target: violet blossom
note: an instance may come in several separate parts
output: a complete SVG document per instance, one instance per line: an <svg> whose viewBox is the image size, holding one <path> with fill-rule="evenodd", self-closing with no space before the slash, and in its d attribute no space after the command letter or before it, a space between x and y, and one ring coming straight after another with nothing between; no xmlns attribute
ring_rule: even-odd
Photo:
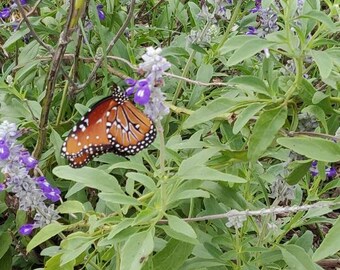
<svg viewBox="0 0 340 270"><path fill-rule="evenodd" d="M27 211L35 213L33 223L25 224L19 229L19 232L24 235L30 234L33 229L42 227L58 219L59 215L55 209L53 204L46 205L46 201L49 200L55 202L61 199L59 189L51 186L47 181L45 177L32 177L29 171L36 167L38 163L23 146L16 141L21 134L17 129L16 124L5 121L0 124L0 166L1 172L5 177L4 183L0 184L0 191L6 190L14 194L18 198L20 210Z"/></svg>
<svg viewBox="0 0 340 270"><path fill-rule="evenodd" d="M163 76L165 71L170 68L170 64L164 57L160 56L161 50L160 48L155 49L152 47L148 47L146 53L142 57L144 62L139 65L140 70L145 73L145 78L138 80L134 80L130 78L124 81L129 85L126 91L126 95L130 95L134 94L134 100L137 104L145 106L144 111L145 114L155 121L161 120L163 116L169 113L169 108L164 104L165 97L160 88L164 83Z"/></svg>
<svg viewBox="0 0 340 270"><path fill-rule="evenodd" d="M330 167L326 166L325 168L326 176L329 179L333 179L337 174L337 172L335 168L334 167ZM309 170L312 177L314 177L318 176L319 172L317 166L318 163L315 159L311 164L311 166Z"/></svg>
<svg viewBox="0 0 340 270"><path fill-rule="evenodd" d="M105 14L103 10L103 6L104 5L100 4L98 6L97 4L97 8L96 6L97 10L98 16L100 20L104 20L106 18Z"/></svg>

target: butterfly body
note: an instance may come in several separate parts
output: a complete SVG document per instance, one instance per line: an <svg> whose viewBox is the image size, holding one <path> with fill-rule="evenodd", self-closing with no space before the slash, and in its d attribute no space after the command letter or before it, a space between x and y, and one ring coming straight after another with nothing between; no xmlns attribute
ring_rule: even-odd
<svg viewBox="0 0 340 270"><path fill-rule="evenodd" d="M154 140L156 136L156 130L152 121L129 101L119 89L115 89L112 95L101 100L94 105L80 120L74 127L64 142L62 147L61 154L69 160L69 165L76 168L85 166L91 160L96 156L109 152L112 152L121 156L134 155L151 144Z"/></svg>

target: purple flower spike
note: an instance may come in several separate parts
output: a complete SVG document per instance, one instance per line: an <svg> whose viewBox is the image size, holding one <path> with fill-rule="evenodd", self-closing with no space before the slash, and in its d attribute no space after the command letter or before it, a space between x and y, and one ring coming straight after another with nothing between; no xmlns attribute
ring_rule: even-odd
<svg viewBox="0 0 340 270"><path fill-rule="evenodd" d="M28 1L26 0L20 0L21 4L22 6L23 4L23 6L27 4Z"/></svg>
<svg viewBox="0 0 340 270"><path fill-rule="evenodd" d="M19 230L19 233L22 235L27 235L31 234L34 228L34 224L25 224L21 226Z"/></svg>
<svg viewBox="0 0 340 270"><path fill-rule="evenodd" d="M105 15L105 14L103 10L103 6L104 5L100 4L98 5L97 6L97 12L100 20L104 20L106 16Z"/></svg>
<svg viewBox="0 0 340 270"><path fill-rule="evenodd" d="M125 94L128 96L132 95L135 91L135 87L130 87L126 89Z"/></svg>
<svg viewBox="0 0 340 270"><path fill-rule="evenodd" d="M332 178L334 178L337 174L337 172L335 168L333 167L328 168L326 169L326 173L327 177Z"/></svg>
<svg viewBox="0 0 340 270"><path fill-rule="evenodd" d="M257 29L255 27L251 26L249 26L248 28L248 32L247 30L246 35L256 35L257 33Z"/></svg>
<svg viewBox="0 0 340 270"><path fill-rule="evenodd" d="M4 140L0 140L0 159L5 160L10 156L10 150L5 141Z"/></svg>
<svg viewBox="0 0 340 270"><path fill-rule="evenodd" d="M22 152L21 155L20 160L25 166L28 170L35 168L38 163L38 161L32 157L30 156L29 152L25 151L26 152Z"/></svg>
<svg viewBox="0 0 340 270"><path fill-rule="evenodd" d="M11 9L9 8L3 8L0 12L0 18L5 19L9 17L11 13Z"/></svg>
<svg viewBox="0 0 340 270"><path fill-rule="evenodd" d="M127 78L126 80L125 78L125 82L130 86L136 86L134 85L138 82L137 81L131 78Z"/></svg>
<svg viewBox="0 0 340 270"><path fill-rule="evenodd" d="M61 192L58 188L54 188L52 187L48 192L44 192L44 196L45 195L47 199L51 200L53 202L59 201L61 198L60 196Z"/></svg>
<svg viewBox="0 0 340 270"><path fill-rule="evenodd" d="M0 192L6 189L6 188L5 184L1 183L0 186Z"/></svg>
<svg viewBox="0 0 340 270"><path fill-rule="evenodd" d="M140 105L144 105L148 103L150 99L151 93L150 89L147 85L142 88L138 89L134 97L134 102Z"/></svg>

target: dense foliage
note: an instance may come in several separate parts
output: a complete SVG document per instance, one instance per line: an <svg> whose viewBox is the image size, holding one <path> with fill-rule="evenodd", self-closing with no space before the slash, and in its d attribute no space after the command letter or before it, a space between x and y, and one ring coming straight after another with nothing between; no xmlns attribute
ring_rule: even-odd
<svg viewBox="0 0 340 270"><path fill-rule="evenodd" d="M0 13L0 194L0 269L119 269L123 270L154 269L215 269L334 269L339 266L340 234L339 202L340 134L340 91L339 2L335 0L202 0L135 1L117 0L95 1L10 0L1 2ZM153 144L136 155L125 157L111 153L101 154L83 168L72 169L61 155L64 138L91 106L112 92L112 85L119 85L156 125L157 137Z"/></svg>

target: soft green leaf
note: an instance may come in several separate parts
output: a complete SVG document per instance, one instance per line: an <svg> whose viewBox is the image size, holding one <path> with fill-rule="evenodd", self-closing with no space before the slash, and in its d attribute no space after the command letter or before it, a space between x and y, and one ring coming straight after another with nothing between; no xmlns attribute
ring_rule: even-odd
<svg viewBox="0 0 340 270"><path fill-rule="evenodd" d="M313 10L307 13L299 17L306 18L310 18L321 22L327 26L330 30L335 31L337 30L336 26L333 22L330 17L327 16L324 12L317 10Z"/></svg>
<svg viewBox="0 0 340 270"><path fill-rule="evenodd" d="M193 112L183 124L183 129L188 129L198 124L204 123L231 110L232 106L236 105L236 101L234 100L228 99L230 98L221 97L211 102L206 106L204 106Z"/></svg>
<svg viewBox="0 0 340 270"><path fill-rule="evenodd" d="M153 260L154 270L176 270L180 268L191 253L193 249L194 246L191 244L176 240L177 239L170 239L165 248L164 248L153 257Z"/></svg>
<svg viewBox="0 0 340 270"><path fill-rule="evenodd" d="M68 226L62 225L60 223L56 223L56 222L47 225L40 230L31 240L27 246L27 252L31 251L32 249L51 238L57 234L68 228Z"/></svg>
<svg viewBox="0 0 340 270"><path fill-rule="evenodd" d="M196 76L196 80L200 80L198 81L209 83L213 75L214 71L213 66L210 64L202 64L198 69ZM200 86L196 85L193 90L190 98L187 107L190 108L197 102L198 102L205 88L204 86Z"/></svg>
<svg viewBox="0 0 340 270"><path fill-rule="evenodd" d="M226 43L222 46L220 50L220 54L223 55L231 51L238 49L240 46L240 44L244 44L247 42L252 41L260 39L259 38L255 36L245 35L238 35L228 39Z"/></svg>
<svg viewBox="0 0 340 270"><path fill-rule="evenodd" d="M178 175L180 178L188 180L190 179L205 180L220 181L236 183L244 183L247 181L246 180L240 177L233 175L221 172L217 170L208 167L200 166L194 166L194 165L189 169L185 171L181 171Z"/></svg>
<svg viewBox="0 0 340 270"><path fill-rule="evenodd" d="M0 236L0 259L4 256L11 245L12 241L12 238L9 232L3 232Z"/></svg>
<svg viewBox="0 0 340 270"><path fill-rule="evenodd" d="M124 194L109 192L103 192L98 194L99 198L100 198L105 201L108 202L120 204L135 205L140 205L141 203L136 199L132 197L130 197Z"/></svg>
<svg viewBox="0 0 340 270"><path fill-rule="evenodd" d="M310 256L304 251L304 249L298 246L294 245L287 245L285 246L281 246L280 248L284 259L288 266L293 270L315 270L317 269L315 265L311 260Z"/></svg>
<svg viewBox="0 0 340 270"><path fill-rule="evenodd" d="M233 84L235 84L238 88L247 90L248 91L260 93L270 97L270 94L266 85L263 80L259 79L258 77L252 76L239 76L231 79L228 83Z"/></svg>
<svg viewBox="0 0 340 270"><path fill-rule="evenodd" d="M320 74L323 79L327 78L330 74L332 70L333 66L333 61L331 57L326 53L328 52L312 50L311 53L311 54L317 65L320 72Z"/></svg>
<svg viewBox="0 0 340 270"><path fill-rule="evenodd" d="M85 209L83 204L78 201L72 200L68 200L70 201L63 202L58 208L58 212L61 213L85 213Z"/></svg>
<svg viewBox="0 0 340 270"><path fill-rule="evenodd" d="M287 183L291 185L295 185L296 184L308 173L309 173L309 169L311 165L311 162L305 162L297 165L290 173L287 177Z"/></svg>
<svg viewBox="0 0 340 270"><path fill-rule="evenodd" d="M107 192L123 193L123 192L115 177L99 169L95 168L86 167L75 169L68 166L58 166L53 169L53 173L57 176L61 178L71 180L80 183L84 184L86 186Z"/></svg>
<svg viewBox="0 0 340 270"><path fill-rule="evenodd" d="M35 40L34 40L31 42L22 49L19 55L18 60L18 64L21 65L35 59L35 58L38 54L39 50L39 45L37 41Z"/></svg>
<svg viewBox="0 0 340 270"><path fill-rule="evenodd" d="M232 54L227 63L228 66L232 66L237 64L244 60L249 58L266 48L269 48L273 43L268 41L264 39L253 39L255 40L250 40L247 42L243 44L239 45L238 49Z"/></svg>
<svg viewBox="0 0 340 270"><path fill-rule="evenodd" d="M170 200L170 203L173 203L179 201L179 200L188 199L201 197L202 198L208 198L210 197L210 193L206 191L197 189L196 190L188 189L190 190L186 190L173 194Z"/></svg>
<svg viewBox="0 0 340 270"><path fill-rule="evenodd" d="M339 235L340 229L340 218L339 216L331 229L330 229L326 235L325 239L323 240L321 244L315 252L312 258L314 262L315 261L318 261L325 258L335 254L336 253L340 250L340 233Z"/></svg>
<svg viewBox="0 0 340 270"><path fill-rule="evenodd" d="M166 215L168 222L170 228L178 233L183 234L191 238L197 238L197 236L195 232L189 224L183 220L176 216L170 215Z"/></svg>
<svg viewBox="0 0 340 270"><path fill-rule="evenodd" d="M198 243L198 240L195 238L190 237L184 234L179 233L170 228L168 225L165 225L161 227L167 235L174 239L176 239L183 242L189 243L195 245L199 244Z"/></svg>
<svg viewBox="0 0 340 270"><path fill-rule="evenodd" d="M312 159L328 162L338 162L340 159L340 145L332 141L327 140L319 138L307 137L283 137L276 140L281 145L290 149L297 153L298 153Z"/></svg>
<svg viewBox="0 0 340 270"><path fill-rule="evenodd" d="M1 270L13 270L12 265L12 261L13 255L11 249L8 249L7 251L0 259Z"/></svg>
<svg viewBox="0 0 340 270"><path fill-rule="evenodd" d="M125 175L130 179L134 179L133 180L140 183L146 187L151 191L155 190L156 188L156 186L153 179L150 177L144 174L138 173L130 172Z"/></svg>
<svg viewBox="0 0 340 270"><path fill-rule="evenodd" d="M265 105L263 104L253 103L255 104L252 104L247 107L238 115L233 127L233 133L236 134L240 132L240 131L253 116L262 109Z"/></svg>
<svg viewBox="0 0 340 270"><path fill-rule="evenodd" d="M284 124L286 120L287 114L287 108L284 106L282 106L271 110L265 111L261 114L254 127L253 132L249 140L248 158L253 161L257 160L266 150L270 145L274 139L279 130Z"/></svg>
<svg viewBox="0 0 340 270"><path fill-rule="evenodd" d="M12 33L10 36L2 46L5 50L7 48L14 43L19 40L24 36L30 32L31 31L27 28L23 29L20 29Z"/></svg>
<svg viewBox="0 0 340 270"><path fill-rule="evenodd" d="M142 268L143 264L147 259L149 255L153 250L154 246L153 235L153 230L149 230L147 231L140 232L131 236L126 242L124 246L121 251L121 261L120 270L138 270Z"/></svg>

